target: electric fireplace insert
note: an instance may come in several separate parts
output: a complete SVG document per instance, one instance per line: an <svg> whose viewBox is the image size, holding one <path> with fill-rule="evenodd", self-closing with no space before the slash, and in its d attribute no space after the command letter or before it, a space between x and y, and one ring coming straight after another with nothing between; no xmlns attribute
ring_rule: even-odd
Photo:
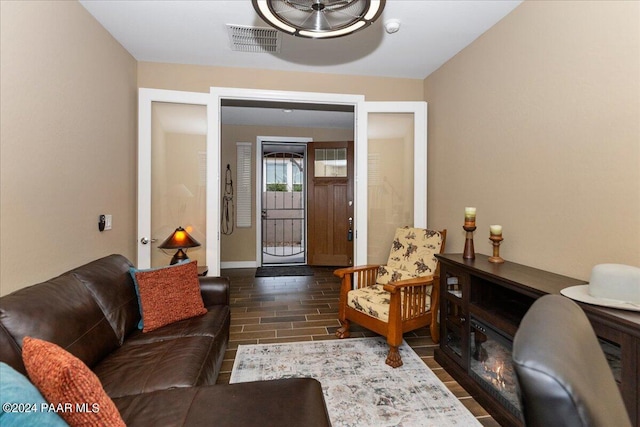
<svg viewBox="0 0 640 427"><path fill-rule="evenodd" d="M472 316L470 323L471 328L469 348L469 372L471 377L486 391L497 400L516 417L523 421L521 409L517 393L517 382L512 363L512 339L500 331Z"/></svg>

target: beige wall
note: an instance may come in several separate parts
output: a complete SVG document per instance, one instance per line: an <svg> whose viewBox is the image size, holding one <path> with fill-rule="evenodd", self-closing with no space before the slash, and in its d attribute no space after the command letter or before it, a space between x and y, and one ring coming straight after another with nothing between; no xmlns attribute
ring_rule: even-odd
<svg viewBox="0 0 640 427"><path fill-rule="evenodd" d="M478 230L475 235L475 248L478 253L490 253L489 224L504 225L504 239L500 255L509 260L588 280L592 265L609 261L640 266L640 3L628 1L551 2L527 1L425 80L425 97L429 105L429 226L448 228L447 247L448 252L461 252L464 244L462 225L465 205L478 208Z"/></svg>
<svg viewBox="0 0 640 427"><path fill-rule="evenodd" d="M0 295L52 277L90 260L116 252L133 259L135 255L136 85L136 62L93 18L78 2L1 1L0 6L1 95L0 196ZM113 230L100 233L97 226L98 214L113 214Z"/></svg>
<svg viewBox="0 0 640 427"><path fill-rule="evenodd" d="M272 90L352 94L364 94L367 101L423 101L424 80L418 79L410 79L375 77L280 71L217 67L174 64L139 62L138 67L138 87L203 92L209 92L211 86ZM256 62L260 61L260 54L256 54Z"/></svg>
<svg viewBox="0 0 640 427"><path fill-rule="evenodd" d="M256 141L257 136L271 136L311 138L315 141L338 141L353 140L353 130L335 129L253 126L224 125L222 129L221 163L223 172L227 164L231 165L234 183L236 183L236 142L252 142L252 170L255 171ZM231 235L221 235L221 262L239 262L256 261L256 230L255 199L256 177L254 172L252 176L252 227L244 228L236 228ZM225 185L222 179L220 184ZM225 191L223 186L221 192Z"/></svg>

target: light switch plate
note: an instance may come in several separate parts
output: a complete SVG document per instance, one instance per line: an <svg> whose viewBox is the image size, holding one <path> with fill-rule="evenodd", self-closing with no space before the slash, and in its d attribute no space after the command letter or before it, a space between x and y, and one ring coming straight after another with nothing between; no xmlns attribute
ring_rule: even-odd
<svg viewBox="0 0 640 427"><path fill-rule="evenodd" d="M107 214L106 216L105 214L105 230L111 230L112 228L112 216L111 214Z"/></svg>

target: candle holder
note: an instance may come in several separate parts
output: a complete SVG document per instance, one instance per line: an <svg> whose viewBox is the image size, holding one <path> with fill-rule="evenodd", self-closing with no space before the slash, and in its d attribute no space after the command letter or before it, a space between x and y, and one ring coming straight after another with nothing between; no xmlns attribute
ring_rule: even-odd
<svg viewBox="0 0 640 427"><path fill-rule="evenodd" d="M464 224L463 228L466 232L466 236L464 249L463 256L464 259L475 259L475 255L473 237L473 233L476 229L476 225L468 225Z"/></svg>
<svg viewBox="0 0 640 427"><path fill-rule="evenodd" d="M494 263L504 263L505 261L504 259L499 256L499 249L501 242L504 238L500 235L490 235L489 239L492 241L493 249L493 256L489 257L488 261Z"/></svg>

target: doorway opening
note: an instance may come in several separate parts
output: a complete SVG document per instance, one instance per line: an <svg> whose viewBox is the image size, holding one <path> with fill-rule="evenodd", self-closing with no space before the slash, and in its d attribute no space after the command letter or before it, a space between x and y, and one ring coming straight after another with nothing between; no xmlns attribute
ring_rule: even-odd
<svg viewBox="0 0 640 427"><path fill-rule="evenodd" d="M297 265L306 263L306 182L305 178L306 164L306 143L284 143L270 142L262 144L261 222L262 228L261 249L262 265Z"/></svg>
<svg viewBox="0 0 640 427"><path fill-rule="evenodd" d="M139 88L138 125L138 193L137 264L138 268L149 268L151 264L151 242L156 239L151 232L151 209L153 185L151 160L152 156L152 104L156 102L201 105L207 107L206 158L202 157L208 183L220 183L221 165L228 164L235 159L226 149L229 143L255 139L260 144L260 134L301 135L299 128L305 128L304 134L317 141L355 140L354 166L359 178L355 181L353 202L354 216L337 216L348 222L353 217L352 233L347 229L346 237L354 239L353 263L359 265L367 263L370 257L368 215L369 159L369 140L375 138L370 117L378 113L398 114L407 113L413 116L413 146L409 158L413 159L413 222L415 227L427 227L427 145L426 130L427 106L425 102L366 102L363 95L279 91L212 87L210 93L188 92L143 88ZM251 225L242 236L235 235L233 241L220 236L221 185L205 185L206 232L204 251L210 276L220 275L220 268L245 268L258 266L261 260L261 220L255 221L261 194L255 175L250 180L255 203L251 208L252 218ZM348 129L339 129L335 126L343 116L348 116ZM321 123L316 122L321 118L331 120L329 136ZM226 116L225 110L238 110L240 121ZM248 137L236 137L231 131L246 132ZM303 107L299 115L288 110ZM258 114L246 114L246 109L255 110ZM336 131L349 133L337 138ZM307 230L307 258L310 237ZM285 122L278 120L285 116L291 117ZM277 110L285 114L276 118ZM379 239L378 230L371 230L375 235ZM256 161L262 151L256 150Z"/></svg>

